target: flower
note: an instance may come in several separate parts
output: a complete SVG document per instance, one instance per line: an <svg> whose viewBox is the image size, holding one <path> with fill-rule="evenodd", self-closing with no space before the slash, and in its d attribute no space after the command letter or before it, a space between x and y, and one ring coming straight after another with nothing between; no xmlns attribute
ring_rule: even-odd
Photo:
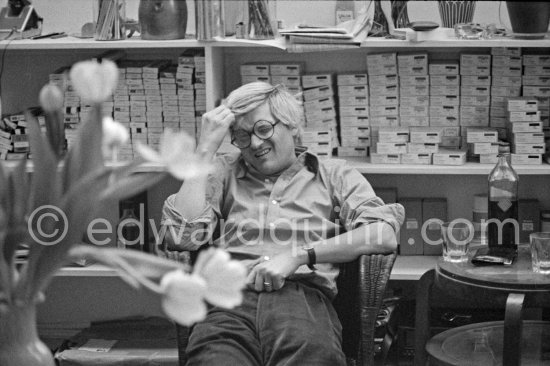
<svg viewBox="0 0 550 366"><path fill-rule="evenodd" d="M116 153L119 148L129 141L130 137L128 130L120 123L113 120L113 118L109 116L104 116L102 120L103 136L102 148L104 156L110 156Z"/></svg>
<svg viewBox="0 0 550 366"><path fill-rule="evenodd" d="M160 151L158 152L145 145L138 142L137 147L138 153L147 161L158 164L175 177L181 179L191 179L197 177L206 175L212 170L212 166L203 161L199 155L195 151L195 142L193 138L184 132L175 133L167 129L163 134L160 141Z"/></svg>
<svg viewBox="0 0 550 366"><path fill-rule="evenodd" d="M221 306L232 307L240 303L245 280L244 268L237 262L230 260L228 254L219 249L199 254L197 266L192 272L183 264L153 255L136 251L75 244L81 240L92 220L99 216L106 203L130 197L152 186L171 174L180 179L196 176L205 165L194 152L194 143L189 136L179 133L164 134L159 153L143 145L139 149L148 160L160 164L162 171L135 173L142 161L113 166L105 165L103 149L114 153L129 137L125 128L110 118L103 118L101 103L109 98L117 83L118 71L114 62L104 60L101 64L95 61L77 62L70 71L71 82L83 100L91 104L90 118L79 126L76 139L67 152L63 151L64 137L62 92L53 85L46 85L40 94L40 101L45 112L47 130L45 137L36 119L30 112L26 113L29 137L33 155L33 172L31 180L26 172L26 163L23 159L11 172L5 172L0 164L0 319L10 313L10 309L32 306L44 299L43 292L58 269L72 258L89 257L116 270L123 280L133 287L147 290L160 296L166 314L182 324L189 325L203 318L206 313L205 301ZM28 247L28 260L21 266L16 266L15 257L21 243Z"/></svg>
<svg viewBox="0 0 550 366"><path fill-rule="evenodd" d="M70 79L73 86L84 102L95 103L100 103L106 101L112 94L115 89L118 82L119 71L115 63L110 60L106 59L99 63L93 60L78 62L72 67L70 73Z"/></svg>

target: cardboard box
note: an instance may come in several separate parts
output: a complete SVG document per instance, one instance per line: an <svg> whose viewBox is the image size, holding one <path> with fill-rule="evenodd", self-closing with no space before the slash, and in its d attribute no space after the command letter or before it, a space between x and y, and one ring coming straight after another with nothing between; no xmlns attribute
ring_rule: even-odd
<svg viewBox="0 0 550 366"><path fill-rule="evenodd" d="M429 75L459 75L459 66L458 62L454 61L433 61L429 63Z"/></svg>
<svg viewBox="0 0 550 366"><path fill-rule="evenodd" d="M539 231L540 225L540 202L536 199L519 199L518 206L518 217L520 232L520 243L529 243L529 234L535 232Z"/></svg>
<svg viewBox="0 0 550 366"><path fill-rule="evenodd" d="M271 64L270 67L270 74L273 75L296 76L297 76L301 75L303 67L303 65L299 63L295 64Z"/></svg>
<svg viewBox="0 0 550 366"><path fill-rule="evenodd" d="M341 97L354 96L364 96L368 97L369 93L367 85L339 85L338 88L338 95L341 99Z"/></svg>
<svg viewBox="0 0 550 366"><path fill-rule="evenodd" d="M399 154L395 154L375 153L374 152L370 154L371 158L371 163L374 164L400 164L401 160L401 155Z"/></svg>
<svg viewBox="0 0 550 366"><path fill-rule="evenodd" d="M405 220L400 231L399 250L399 255L422 255L424 250L423 245L423 240L421 235L422 221L423 218L422 213L422 200L419 198L400 198L398 203L402 204L405 210Z"/></svg>
<svg viewBox="0 0 550 366"><path fill-rule="evenodd" d="M448 150L440 149L438 152L433 154L433 158L432 163L434 165L464 165L466 162L466 152L459 150Z"/></svg>
<svg viewBox="0 0 550 366"><path fill-rule="evenodd" d="M55 358L60 366L126 366L150 364L167 366L178 364L178 354L176 336L173 323L167 320L159 318L147 318L145 319L117 320L97 323L92 323L91 327L84 330L72 338L67 347L63 348L56 352Z"/></svg>
<svg viewBox="0 0 550 366"><path fill-rule="evenodd" d="M422 222L425 227L424 233L429 241L425 241L423 241L423 255L442 255L442 244L434 245L429 242L430 241L439 241L442 239L441 230L439 222L433 219L444 221L443 222L447 221L447 198L424 198L422 201Z"/></svg>
<svg viewBox="0 0 550 366"><path fill-rule="evenodd" d="M368 83L368 79L367 74L361 73L357 73L359 74L341 74L337 75L337 85L340 86L346 86L367 85Z"/></svg>

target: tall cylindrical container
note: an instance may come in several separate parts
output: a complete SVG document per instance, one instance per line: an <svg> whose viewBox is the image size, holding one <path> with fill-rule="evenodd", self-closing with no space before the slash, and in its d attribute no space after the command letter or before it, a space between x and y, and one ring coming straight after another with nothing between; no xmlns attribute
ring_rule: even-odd
<svg viewBox="0 0 550 366"><path fill-rule="evenodd" d="M141 27L141 38L147 40L184 39L187 27L188 13L186 0L141 0L139 6L138 14Z"/></svg>

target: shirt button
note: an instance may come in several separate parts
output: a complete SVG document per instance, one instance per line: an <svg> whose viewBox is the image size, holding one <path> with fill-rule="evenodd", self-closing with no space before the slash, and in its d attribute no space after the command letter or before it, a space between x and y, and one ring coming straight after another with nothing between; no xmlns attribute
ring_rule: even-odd
<svg viewBox="0 0 550 366"><path fill-rule="evenodd" d="M272 204L274 204L274 205L278 204L278 201L276 200L272 200Z"/></svg>

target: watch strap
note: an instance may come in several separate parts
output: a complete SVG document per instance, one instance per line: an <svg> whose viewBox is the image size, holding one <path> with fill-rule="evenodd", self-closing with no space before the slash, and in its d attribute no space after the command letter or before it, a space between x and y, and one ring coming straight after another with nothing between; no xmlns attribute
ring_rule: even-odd
<svg viewBox="0 0 550 366"><path fill-rule="evenodd" d="M316 255L315 251L313 247L305 247L307 248L303 248L307 253L308 257L308 261L307 265L310 270L315 271L316 271L316 269L314 265L316 264Z"/></svg>

